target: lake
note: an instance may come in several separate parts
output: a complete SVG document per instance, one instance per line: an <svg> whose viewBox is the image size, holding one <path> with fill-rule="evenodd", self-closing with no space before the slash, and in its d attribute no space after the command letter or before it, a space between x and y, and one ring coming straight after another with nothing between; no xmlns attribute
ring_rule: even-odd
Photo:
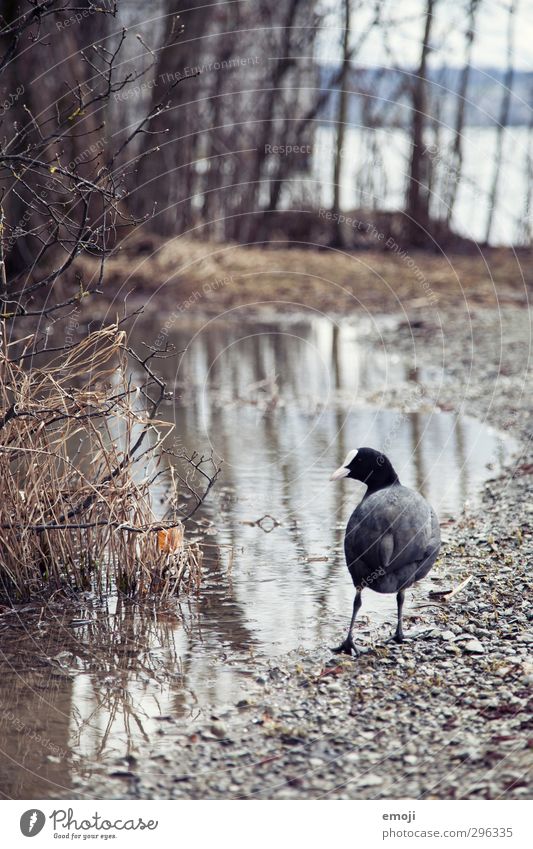
<svg viewBox="0 0 533 849"><path fill-rule="evenodd" d="M346 131L340 181L341 208L345 210L360 208L393 210L403 209L409 167L410 139L403 129L371 129L349 127ZM484 243L494 167L496 131L489 127L466 127L463 134L463 168L452 224L457 233L476 241ZM522 243L524 229L531 226L530 211L527 199L530 189L528 163L531 152L531 133L527 127L517 126L504 129L503 154L491 241L495 246ZM315 200L318 191L321 206L330 208L332 200L333 155L336 134L330 127L320 127L315 131L311 180L296 181L293 191L297 197L308 195ZM431 214L443 214L441 193L443 184L450 175L445 156L451 145L448 128L442 128L438 149L430 147L430 154L436 174L431 201Z"/></svg>
<svg viewBox="0 0 533 849"><path fill-rule="evenodd" d="M235 309L218 318L183 316L170 331L170 340L181 353L159 363L177 397L162 412L174 424L176 445L213 453L223 460L223 474L211 498L187 529L189 539L201 539L205 546L204 577L200 594L163 606L87 596L74 611L67 607L43 618L38 605L26 605L17 617L0 620L3 657L0 722L1 784L4 794L21 798L70 797L72 779L94 769L117 769L142 741L157 741L162 722L170 716L192 730L196 719L220 710L257 687L258 663L294 649L335 646L346 633L354 591L341 553L345 524L365 487L352 481L330 483L329 476L351 448L369 444L387 452L404 483L422 491L433 503L443 521L460 515L476 501L482 481L496 474L511 457L514 442L479 421L434 409L420 389L427 374L416 364L369 342L368 328L360 321L342 322L311 312L294 317L271 314L254 317ZM389 638L395 618L395 598L366 591L354 639L362 643ZM414 591L407 592L406 631L421 620L415 606L439 577L439 567ZM381 399L390 387L401 388L402 409L389 410ZM138 341L157 337L160 327L155 320L135 330Z"/></svg>

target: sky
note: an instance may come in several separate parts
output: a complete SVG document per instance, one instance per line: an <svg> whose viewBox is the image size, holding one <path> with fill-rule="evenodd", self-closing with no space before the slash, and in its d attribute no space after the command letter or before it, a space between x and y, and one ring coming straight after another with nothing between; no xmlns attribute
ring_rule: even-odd
<svg viewBox="0 0 533 849"><path fill-rule="evenodd" d="M389 55L383 46L383 34L376 31L366 42L356 60L356 64L369 65L391 64L392 57L400 66L414 66L419 57L425 0L382 0L381 5L385 17L394 19L394 25L388 28ZM509 0L480 0L476 24L476 34L473 56L473 64L478 67L505 68L507 61L507 33ZM464 58L464 40L467 0L437 0L432 42L438 49L432 60L434 64L462 65ZM515 35L515 68L525 71L533 71L533 0L516 0ZM323 61L334 61L338 58L341 0L326 0L329 8L328 25L323 34L319 52ZM369 0L353 0L353 13L352 39L355 43L368 22L373 2Z"/></svg>

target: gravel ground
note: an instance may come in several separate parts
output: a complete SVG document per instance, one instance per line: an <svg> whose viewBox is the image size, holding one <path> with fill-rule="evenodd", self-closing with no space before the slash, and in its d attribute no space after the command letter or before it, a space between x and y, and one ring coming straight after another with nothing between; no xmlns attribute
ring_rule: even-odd
<svg viewBox="0 0 533 849"><path fill-rule="evenodd" d="M461 312L447 312L441 327L416 314L404 328L387 325L375 343L414 358L423 375L424 394L415 403L462 411L510 432L521 446L518 458L506 475L485 485L480 508L445 527L445 541L433 584L428 578L422 587L423 623L407 632L405 644L397 646L383 633L371 644L362 644L358 659L332 657L326 647L276 658L275 664L257 661L257 674L248 697L222 714L214 715L192 734L185 734L173 717L165 717L159 742L115 765L114 771L102 770L79 779L79 796L138 798L439 798L530 798L533 751L531 631L531 600L533 452L531 448L531 416L527 387L531 323L526 309L507 308L503 313L480 309L467 329ZM429 589L454 587L470 574L473 580L449 602L431 601ZM397 386L385 398L390 405L404 407L405 387ZM447 379L440 380L443 363Z"/></svg>

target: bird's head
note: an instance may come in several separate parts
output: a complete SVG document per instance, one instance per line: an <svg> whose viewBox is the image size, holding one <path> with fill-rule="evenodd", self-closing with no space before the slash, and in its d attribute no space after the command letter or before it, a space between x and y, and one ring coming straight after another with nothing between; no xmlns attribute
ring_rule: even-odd
<svg viewBox="0 0 533 849"><path fill-rule="evenodd" d="M336 480L347 477L360 481L367 485L369 493L399 482L398 476L389 460L383 453L368 447L363 447L349 452L345 458L343 463L331 476L330 480Z"/></svg>

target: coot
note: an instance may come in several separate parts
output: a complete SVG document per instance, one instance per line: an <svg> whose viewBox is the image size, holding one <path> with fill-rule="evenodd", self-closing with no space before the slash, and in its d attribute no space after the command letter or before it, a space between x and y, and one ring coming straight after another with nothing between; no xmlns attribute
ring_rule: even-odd
<svg viewBox="0 0 533 849"><path fill-rule="evenodd" d="M346 562L356 590L351 621L347 637L339 646L332 650L337 653L357 654L352 635L355 619L361 604L361 592L366 586L379 593L397 593L398 622L394 638L397 642L403 642L402 613L405 589L428 574L437 558L441 543L438 519L432 507L422 495L402 485L390 461L383 453L368 447L364 447L349 452L340 468L332 474L331 481L347 477L361 481L367 485L365 496L349 518L344 541Z"/></svg>

